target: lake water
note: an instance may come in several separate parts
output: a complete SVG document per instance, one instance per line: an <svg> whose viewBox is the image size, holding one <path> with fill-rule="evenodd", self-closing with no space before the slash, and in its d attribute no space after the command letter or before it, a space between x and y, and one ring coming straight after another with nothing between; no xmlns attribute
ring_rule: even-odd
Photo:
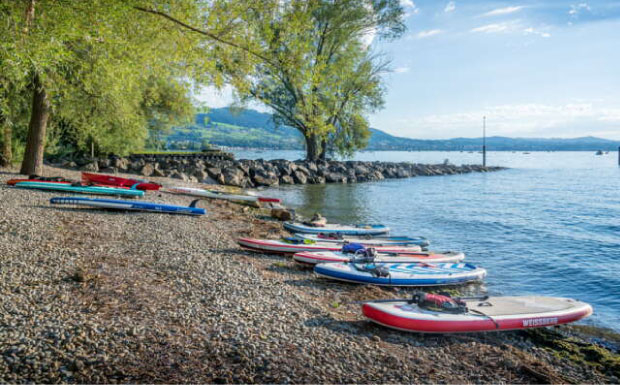
<svg viewBox="0 0 620 385"><path fill-rule="evenodd" d="M594 152L489 152L487 156L487 164L511 167L506 171L449 176L422 177L345 185L336 184L322 185L285 186L275 189L272 194L283 198L285 204L308 216L318 211L331 221L340 223L373 222L386 224L392 228L392 233L428 236L433 250L463 250L468 261L484 267L489 271L484 285L470 287L471 291L507 295L539 294L570 297L588 302L594 306L595 313L586 323L620 330L620 170L617 152L595 157ZM447 159L456 164L481 163L481 154L462 152L361 152L355 158L360 160L408 161L422 163L440 163ZM295 151L273 152L238 152L237 157L298 159L303 154Z"/></svg>

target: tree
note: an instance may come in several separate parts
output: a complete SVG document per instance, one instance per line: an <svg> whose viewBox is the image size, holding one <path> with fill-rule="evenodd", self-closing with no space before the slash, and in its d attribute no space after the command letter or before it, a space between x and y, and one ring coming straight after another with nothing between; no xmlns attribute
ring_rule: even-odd
<svg viewBox="0 0 620 385"><path fill-rule="evenodd" d="M62 135L75 141L77 147L91 146L126 151L144 142L147 128L160 129L181 117L191 114L189 87L202 84L223 85L220 64L239 70L245 65L243 56L236 53L229 55L227 49L207 45L196 36L163 20L155 19L137 9L138 5L164 9L174 8L177 16L202 21L208 26L214 25L213 31L223 38L237 34L235 22L237 2L218 1L198 2L191 0L89 0L38 1L34 0L0 1L2 43L0 47L0 77L9 68L20 67L20 80L24 80L31 99L29 126L21 173L40 173L46 141L50 133ZM0 122L6 127L7 109L1 108ZM3 100L11 100L15 95L0 95Z"/></svg>
<svg viewBox="0 0 620 385"><path fill-rule="evenodd" d="M249 95L273 108L276 121L296 128L305 136L307 159L325 158L330 143L333 150L342 154L350 154L357 149L366 146L369 135L368 123L364 115L382 106L384 90L380 76L386 69L386 63L372 54L364 42L369 34L382 38L395 38L403 33L402 15L403 11L398 2L382 0L363 2L355 0L326 1L292 1L279 5L270 13L251 13L249 23L257 25L263 55L269 59L261 62L255 75L249 79Z"/></svg>
<svg viewBox="0 0 620 385"><path fill-rule="evenodd" d="M254 98L274 109L274 121L297 128L305 137L308 160L323 157L330 142L337 152L347 153L364 146L369 134L365 114L382 106L384 92L380 76L386 65L370 53L366 41L370 35L388 39L398 37L404 32L403 11L398 0L317 0L313 1L297 0L264 0L248 2L246 11L238 14L237 23L244 22L248 35L236 40L225 38L204 27L199 20L193 23L166 11L138 7L143 11L157 15L200 35L222 47L235 48L242 53L246 53L257 62L255 70L250 76L224 61L221 66L229 81L236 87L238 97L243 101ZM354 138L346 143L345 138Z"/></svg>

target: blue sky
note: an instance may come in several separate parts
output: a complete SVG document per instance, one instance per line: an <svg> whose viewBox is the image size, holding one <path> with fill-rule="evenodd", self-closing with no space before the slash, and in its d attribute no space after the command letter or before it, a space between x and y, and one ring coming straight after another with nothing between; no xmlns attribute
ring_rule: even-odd
<svg viewBox="0 0 620 385"><path fill-rule="evenodd" d="M620 140L620 1L501 1L459 0L449 1L427 0L400 0L406 11L407 33L401 39L391 42L374 40L371 48L391 59L393 72L386 75L387 95L384 109L369 116L372 126L398 136L418 138L480 137L483 116L487 116L487 134L517 137L574 137L590 135ZM230 101L228 90L222 95L205 92L201 98L213 107L220 107Z"/></svg>

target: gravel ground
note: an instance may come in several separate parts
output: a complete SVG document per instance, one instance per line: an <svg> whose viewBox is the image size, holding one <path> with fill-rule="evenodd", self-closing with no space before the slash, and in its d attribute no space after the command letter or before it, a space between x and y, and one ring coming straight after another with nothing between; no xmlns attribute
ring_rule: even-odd
<svg viewBox="0 0 620 385"><path fill-rule="evenodd" d="M49 198L63 194L8 188L5 181L18 176L15 169L0 169L0 382L147 383L251 383L388 383L399 382L474 383L618 382L612 370L594 365L583 366L533 342L527 333L519 332L448 336L418 335L391 331L365 321L358 306L347 302L364 299L403 296L399 290L331 283L315 278L310 270L298 266L288 258L250 253L239 249L234 240L241 235L277 237L282 231L279 224L256 219L250 209L225 202L205 201L199 205L207 209L207 216L193 217L148 213L125 213L50 206ZM151 192L145 200L187 205L192 198ZM80 173L47 167L44 175L61 175L78 179ZM159 179L162 183L179 184L178 180Z"/></svg>

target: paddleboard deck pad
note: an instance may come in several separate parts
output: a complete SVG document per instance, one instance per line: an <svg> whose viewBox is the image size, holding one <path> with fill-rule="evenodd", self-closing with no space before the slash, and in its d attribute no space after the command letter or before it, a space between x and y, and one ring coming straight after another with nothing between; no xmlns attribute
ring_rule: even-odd
<svg viewBox="0 0 620 385"><path fill-rule="evenodd" d="M552 297L532 296L523 296L519 297L491 297L479 300L465 300L467 312L459 314L452 314L440 311L427 310L406 301L383 303L366 302L362 306L362 313L372 321L387 327L407 331L425 333L452 333L526 329L564 324L574 322L591 315L593 311L589 304L572 299Z"/></svg>
<svg viewBox="0 0 620 385"><path fill-rule="evenodd" d="M378 224L366 224L350 225L328 224L318 227L296 222L284 222L283 227L294 233L314 234L323 233L333 233L347 235L380 235L389 233L390 229L386 226Z"/></svg>
<svg viewBox="0 0 620 385"><path fill-rule="evenodd" d="M243 247L251 250L268 253L293 254L306 251L310 252L317 251L341 251L342 245L332 243L328 243L309 241L305 242L301 241L299 243L295 242L288 242L284 240L252 239L254 238L238 238L238 244ZM413 245L409 247L403 246L395 246L375 247L376 252L393 253L416 253L421 252L421 247Z"/></svg>
<svg viewBox="0 0 620 385"><path fill-rule="evenodd" d="M206 209L195 207L198 200L194 201L190 206L182 206L162 204L150 202L141 202L107 199L99 199L76 197L57 197L51 199L49 203L56 204L60 204L84 206L94 208L141 211L193 215L202 215L206 214Z"/></svg>
<svg viewBox="0 0 620 385"><path fill-rule="evenodd" d="M385 286L437 286L462 284L482 280L486 275L486 270L467 263L438 263L434 264L420 263L320 263L315 266L314 270L317 275L331 279L355 283L380 285Z"/></svg>
<svg viewBox="0 0 620 385"><path fill-rule="evenodd" d="M437 263L460 262L465 258L465 254L458 252L447 252L443 253L427 252L409 252L411 251L393 253L385 251L394 248L382 248L378 247L374 249L378 252L376 262L394 262L413 263L418 262ZM313 251L309 252L301 252L295 253L293 257L295 261L308 264L315 264L329 262L347 262L356 257L356 254L347 253L343 253L339 251Z"/></svg>
<svg viewBox="0 0 620 385"><path fill-rule="evenodd" d="M114 195L134 197L141 197L144 195L144 191L132 189L109 187L89 186L75 185L58 182L17 182L14 187L20 188L44 190L86 194L103 195Z"/></svg>

